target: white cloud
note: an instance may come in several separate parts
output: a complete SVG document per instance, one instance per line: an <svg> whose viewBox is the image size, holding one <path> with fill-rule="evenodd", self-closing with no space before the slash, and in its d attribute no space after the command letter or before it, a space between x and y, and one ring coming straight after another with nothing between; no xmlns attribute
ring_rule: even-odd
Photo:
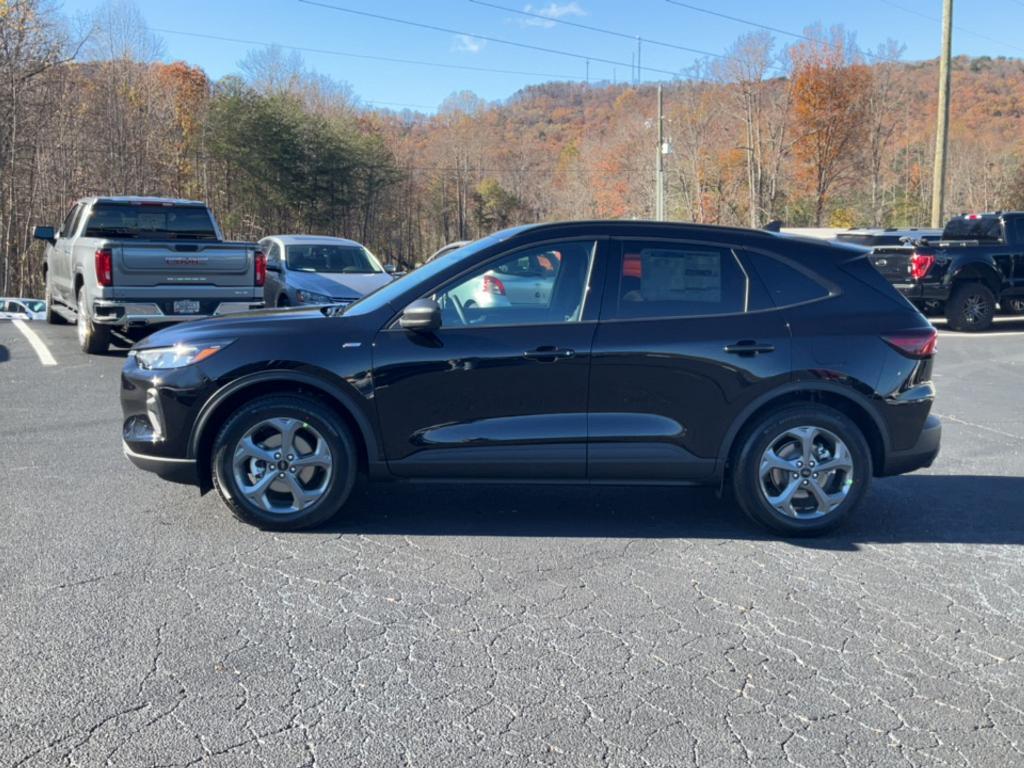
<svg viewBox="0 0 1024 768"><path fill-rule="evenodd" d="M523 17L517 19L522 26L550 28L554 25L554 20L569 16L586 16L587 13L576 0L565 3L550 2L547 6L536 7L528 3L524 8L525 12L545 17L546 19Z"/></svg>
<svg viewBox="0 0 1024 768"><path fill-rule="evenodd" d="M475 54L480 52L486 46L486 41L475 38L469 35L461 34L457 35L454 50L464 52Z"/></svg>

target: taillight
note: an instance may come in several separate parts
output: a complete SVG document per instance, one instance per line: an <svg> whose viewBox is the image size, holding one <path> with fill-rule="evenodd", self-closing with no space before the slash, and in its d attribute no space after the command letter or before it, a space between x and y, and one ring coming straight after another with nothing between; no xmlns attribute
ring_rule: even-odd
<svg viewBox="0 0 1024 768"><path fill-rule="evenodd" d="M103 248L95 251L95 271L98 285L104 287L109 287L113 285L112 266L112 250L108 248Z"/></svg>
<svg viewBox="0 0 1024 768"><path fill-rule="evenodd" d="M931 356L935 353L937 342L937 332L933 329L882 336L882 338L887 344L906 356L913 358L926 358Z"/></svg>
<svg viewBox="0 0 1024 768"><path fill-rule="evenodd" d="M499 295L506 295L506 290L502 281L493 275L485 274L483 277L483 283L482 288L484 292Z"/></svg>
<svg viewBox="0 0 1024 768"><path fill-rule="evenodd" d="M261 251L257 250L254 255L254 267L255 285L260 287L265 285L267 271L266 266L266 255Z"/></svg>
<svg viewBox="0 0 1024 768"><path fill-rule="evenodd" d="M921 251L915 251L910 258L910 274L913 280L919 280L925 277L935 263L935 254Z"/></svg>

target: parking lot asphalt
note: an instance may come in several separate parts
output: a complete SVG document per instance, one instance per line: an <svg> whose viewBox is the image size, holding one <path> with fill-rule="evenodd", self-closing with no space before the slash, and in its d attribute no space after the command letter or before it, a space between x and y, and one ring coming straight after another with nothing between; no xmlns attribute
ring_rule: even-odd
<svg viewBox="0 0 1024 768"><path fill-rule="evenodd" d="M159 766L527 766L1007 766L1024 764L1024 319L980 337L941 333L935 376L944 425L943 454L931 470L876 482L861 510L842 530L824 538L786 542L763 532L706 489L377 485L328 527L307 533L268 534L234 521L214 493L204 497L136 470L121 455L118 377L124 352L89 358L77 351L73 328L31 324L57 363L46 367L16 327L0 322L0 720L0 766Z"/></svg>

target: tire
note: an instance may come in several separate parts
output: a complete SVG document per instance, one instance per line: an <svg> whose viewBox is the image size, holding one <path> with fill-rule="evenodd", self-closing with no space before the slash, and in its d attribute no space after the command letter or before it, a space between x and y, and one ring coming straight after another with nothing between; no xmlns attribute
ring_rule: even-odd
<svg viewBox="0 0 1024 768"><path fill-rule="evenodd" d="M1024 315L1024 297L1015 297L1001 301L1001 306L1004 313L1008 315L1017 316Z"/></svg>
<svg viewBox="0 0 1024 768"><path fill-rule="evenodd" d="M45 318L47 323L51 325L63 325L67 324L66 319L60 314L54 310L53 296L48 273L47 271L45 282L44 297L46 304L46 314Z"/></svg>
<svg viewBox="0 0 1024 768"><path fill-rule="evenodd" d="M994 294L983 283L963 283L955 287L946 306L946 314L949 327L954 330L966 332L978 332L986 330L992 325L996 302Z"/></svg>
<svg viewBox="0 0 1024 768"><path fill-rule="evenodd" d="M336 413L317 400L299 395L273 395L258 399L241 407L230 416L219 431L213 445L211 473L214 485L233 514L243 522L270 530L296 530L319 525L337 514L350 497L357 474L357 457L353 438L348 428ZM289 430L293 452L281 450ZM305 468L298 466L303 459L309 463ZM290 455L297 457L293 465Z"/></svg>
<svg viewBox="0 0 1024 768"><path fill-rule="evenodd" d="M290 303L287 296L282 295L278 299L276 306L279 308L289 307Z"/></svg>
<svg viewBox="0 0 1024 768"><path fill-rule="evenodd" d="M845 415L829 407L808 403L784 408L766 415L750 426L740 438L731 471L731 488L735 499L751 520L789 537L821 534L838 526L860 502L869 488L873 471L870 449L861 430ZM824 478L819 478L815 464L837 466ZM772 465L767 462L769 449L774 451L774 457L786 461ZM839 442L846 451L836 450ZM769 501L770 494L777 502Z"/></svg>
<svg viewBox="0 0 1024 768"><path fill-rule="evenodd" d="M87 303L84 292L84 287L79 287L77 294L77 304L76 323L79 345L82 351L88 354L103 354L108 350L110 341L110 329L105 327L94 324L88 314Z"/></svg>

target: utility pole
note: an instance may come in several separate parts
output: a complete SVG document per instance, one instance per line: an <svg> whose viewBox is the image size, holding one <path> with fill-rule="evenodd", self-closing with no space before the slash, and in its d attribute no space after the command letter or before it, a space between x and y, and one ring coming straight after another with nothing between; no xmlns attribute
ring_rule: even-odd
<svg viewBox="0 0 1024 768"><path fill-rule="evenodd" d="M664 147L663 88L659 83L657 91L657 142L656 171L655 218L659 221L665 221L665 199L664 176Z"/></svg>
<svg viewBox="0 0 1024 768"><path fill-rule="evenodd" d="M943 0L942 45L939 68L939 85L937 127L933 180L931 215L931 227L936 228L943 226L943 213L944 201L946 156L948 141L949 108L951 84L951 48L953 0Z"/></svg>

